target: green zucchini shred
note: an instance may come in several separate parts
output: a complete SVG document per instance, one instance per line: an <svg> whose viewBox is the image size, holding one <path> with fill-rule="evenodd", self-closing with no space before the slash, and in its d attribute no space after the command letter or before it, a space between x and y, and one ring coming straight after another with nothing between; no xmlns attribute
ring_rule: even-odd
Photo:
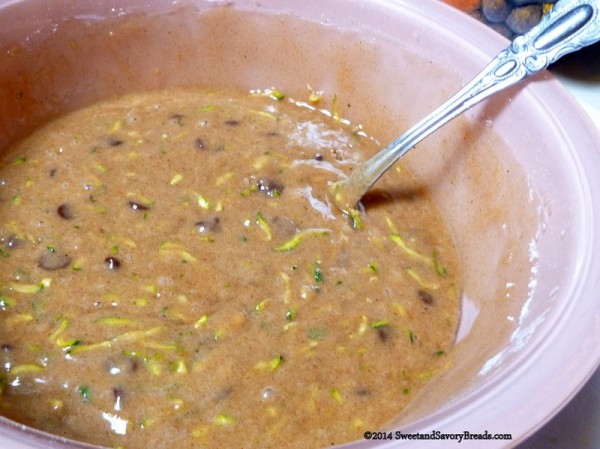
<svg viewBox="0 0 600 449"><path fill-rule="evenodd" d="M226 414L220 414L216 416L214 420L215 424L217 424L223 426L230 426L235 424L236 422L235 418L233 416Z"/></svg>
<svg viewBox="0 0 600 449"><path fill-rule="evenodd" d="M0 297L0 310L5 310L10 307L12 307L16 304L15 300L9 297L2 295Z"/></svg>
<svg viewBox="0 0 600 449"><path fill-rule="evenodd" d="M176 374L187 374L188 372L186 364L184 360L180 359L177 360L172 362L170 362L169 367L170 372Z"/></svg>
<svg viewBox="0 0 600 449"><path fill-rule="evenodd" d="M22 364L12 366L9 370L9 374L12 376L18 376L24 374L33 374L40 373L45 371L45 367L41 365L33 363L28 363Z"/></svg>
<svg viewBox="0 0 600 449"><path fill-rule="evenodd" d="M164 330L164 326L159 326L144 330L139 330L129 331L118 335L108 340L101 341L101 342L83 345L79 345L73 348L69 352L69 354L74 355L84 352L105 348L109 348L113 346L113 344L134 342L142 340L148 337L156 335Z"/></svg>
<svg viewBox="0 0 600 449"><path fill-rule="evenodd" d="M176 173L172 178L169 183L172 186L174 186L181 182L183 179L183 175L179 173Z"/></svg>
<svg viewBox="0 0 600 449"><path fill-rule="evenodd" d="M312 235L328 235L331 231L323 229L306 229L297 233L289 240L281 245L274 248L276 252L284 252L289 251L298 247L305 237Z"/></svg>
<svg viewBox="0 0 600 449"><path fill-rule="evenodd" d="M250 112L273 121L276 121L280 118L275 114L262 110L250 110Z"/></svg>
<svg viewBox="0 0 600 449"><path fill-rule="evenodd" d="M433 266L437 274L443 277L447 276L447 268L443 265L441 263L439 259L439 253L436 251L433 252L432 260Z"/></svg>
<svg viewBox="0 0 600 449"><path fill-rule="evenodd" d="M265 310L269 304L269 299L264 299L264 300L260 302L254 307L254 311L258 314L259 314Z"/></svg>
<svg viewBox="0 0 600 449"><path fill-rule="evenodd" d="M379 274L379 268L374 262L370 262L367 266L366 269L367 271L372 273L375 274Z"/></svg>
<svg viewBox="0 0 600 449"><path fill-rule="evenodd" d="M151 374L155 376L160 376L162 373L162 368L161 363L162 357L160 354L156 354L154 357L150 358L144 358L143 361L146 367Z"/></svg>
<svg viewBox="0 0 600 449"><path fill-rule="evenodd" d="M269 360L264 360L257 362L254 366L255 369L261 371L274 371L280 367L284 361L283 355L279 355Z"/></svg>
<svg viewBox="0 0 600 449"><path fill-rule="evenodd" d="M109 348L113 345L110 340L106 340L98 343L84 344L80 344L74 347L67 348L67 353L70 355L74 355L86 352L103 348Z"/></svg>
<svg viewBox="0 0 600 449"><path fill-rule="evenodd" d="M8 326L6 327L11 327L18 324L27 323L33 320L34 320L34 318L31 314L25 313L18 313L9 316L3 320L2 324Z"/></svg>
<svg viewBox="0 0 600 449"><path fill-rule="evenodd" d="M264 217L261 212L258 212L255 216L255 220L260 229L266 234L268 240L270 241L272 238L272 233L269 225L267 221Z"/></svg>
<svg viewBox="0 0 600 449"><path fill-rule="evenodd" d="M410 248L407 244L398 233L392 233L389 238L395 243L409 256L421 261L430 266L434 266L433 265L432 259Z"/></svg>
<svg viewBox="0 0 600 449"><path fill-rule="evenodd" d="M164 255L174 255L179 257L182 263L192 263L198 261L195 257L189 253L183 245L176 243L166 241L161 243L159 247L159 254Z"/></svg>
<svg viewBox="0 0 600 449"><path fill-rule="evenodd" d="M413 343L415 342L417 337L416 336L413 331L409 329L407 332L409 340L411 344L415 344Z"/></svg>
<svg viewBox="0 0 600 449"><path fill-rule="evenodd" d="M313 266L313 277L315 281L319 283L323 283L324 281L324 276L322 270L317 261Z"/></svg>
<svg viewBox="0 0 600 449"><path fill-rule="evenodd" d="M282 355L278 355L270 361L269 366L272 372L273 371L280 367L282 364L284 360L284 358Z"/></svg>
<svg viewBox="0 0 600 449"><path fill-rule="evenodd" d="M196 201L199 207L205 210L209 210L211 208L211 204L209 200L204 196L201 194L194 192L193 192L196 197Z"/></svg>
<svg viewBox="0 0 600 449"><path fill-rule="evenodd" d="M148 348L160 350L173 351L180 352L184 349L183 348L182 346L176 344L162 343L151 341L146 341L142 342L143 346Z"/></svg>
<svg viewBox="0 0 600 449"><path fill-rule="evenodd" d="M106 317L101 317L94 320L93 323L102 324L110 326L127 326L135 324L133 320L127 318L115 316L104 316Z"/></svg>
<svg viewBox="0 0 600 449"><path fill-rule="evenodd" d="M250 91L250 95L255 96L263 96L268 97L274 100L279 101L283 100L285 98L285 94L281 91L273 87L264 90L260 89L255 89Z"/></svg>
<svg viewBox="0 0 600 449"><path fill-rule="evenodd" d="M422 287L426 289L435 290L439 289L440 285L438 283L434 282L429 282L423 279L421 276L415 269L411 268L407 268L406 267L405 272Z"/></svg>
<svg viewBox="0 0 600 449"><path fill-rule="evenodd" d="M28 294L35 294L40 292L46 288L50 287L52 280L51 278L44 278L37 284L20 284L13 282L9 285L13 290L19 293Z"/></svg>
<svg viewBox="0 0 600 449"><path fill-rule="evenodd" d="M344 400L342 396L340 391L335 387L331 389L330 393L332 397L336 402L341 404L342 402L343 404Z"/></svg>
<svg viewBox="0 0 600 449"><path fill-rule="evenodd" d="M72 348L77 346L81 344L81 340L77 339L73 338L75 339L66 340L61 337L59 337L56 342L58 346L62 348L65 352L69 352Z"/></svg>
<svg viewBox="0 0 600 449"><path fill-rule="evenodd" d="M196 109L195 112L200 113L204 112L208 112L212 111L216 109L216 105L209 104L207 105L201 106Z"/></svg>
<svg viewBox="0 0 600 449"><path fill-rule="evenodd" d="M379 320L374 322L373 322L370 327L374 329L389 326L389 321L385 320Z"/></svg>
<svg viewBox="0 0 600 449"><path fill-rule="evenodd" d="M363 228L363 222L360 216L359 210L351 208L350 210L349 208L348 214L349 218L350 218L353 229L360 230Z"/></svg>
<svg viewBox="0 0 600 449"><path fill-rule="evenodd" d="M285 98L285 94L282 92L276 89L273 88L269 90L269 96L274 99L278 101L280 101L284 99Z"/></svg>
<svg viewBox="0 0 600 449"><path fill-rule="evenodd" d="M258 191L258 187L254 184L253 184L241 191L241 195L244 197L246 197L255 192Z"/></svg>
<svg viewBox="0 0 600 449"><path fill-rule="evenodd" d="M86 403L91 401L91 391L89 386L85 385L80 385L82 386L77 387L77 391L80 395L84 403L85 402Z"/></svg>
<svg viewBox="0 0 600 449"><path fill-rule="evenodd" d="M75 272L79 272L83 270L83 266L81 261L77 261L73 263L72 267L72 271Z"/></svg>
<svg viewBox="0 0 600 449"><path fill-rule="evenodd" d="M209 319L208 315L204 314L194 323L194 328L198 329L202 327L208 320Z"/></svg>
<svg viewBox="0 0 600 449"><path fill-rule="evenodd" d="M320 102L321 101L323 97L323 93L320 91L318 92L311 89L310 96L309 94L308 102L312 104L316 104Z"/></svg>
<svg viewBox="0 0 600 449"><path fill-rule="evenodd" d="M334 94L332 102L332 118L335 120L340 120L341 116L340 117L339 106L339 99L337 94Z"/></svg>

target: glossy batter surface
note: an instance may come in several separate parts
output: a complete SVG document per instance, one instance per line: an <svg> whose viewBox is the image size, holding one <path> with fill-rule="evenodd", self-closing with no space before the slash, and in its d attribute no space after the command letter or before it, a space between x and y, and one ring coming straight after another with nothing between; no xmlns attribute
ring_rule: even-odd
<svg viewBox="0 0 600 449"><path fill-rule="evenodd" d="M113 447L137 448L198 447L321 447L361 438L364 431L379 429L403 409L432 375L448 366L458 321L460 280L454 247L434 204L412 176L399 168L386 176L366 204L367 212L346 218L329 203L329 187L377 147L360 128L318 111L321 97L316 93L299 103L274 90L247 93L180 91L147 93L102 103L61 118L42 129L3 156L0 175L0 414L58 435Z"/></svg>

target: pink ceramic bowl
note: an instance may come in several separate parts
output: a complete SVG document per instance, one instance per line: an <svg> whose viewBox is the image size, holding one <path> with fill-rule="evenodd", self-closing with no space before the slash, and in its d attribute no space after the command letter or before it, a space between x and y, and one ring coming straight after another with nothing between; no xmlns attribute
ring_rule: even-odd
<svg viewBox="0 0 600 449"><path fill-rule="evenodd" d="M595 173L600 165L600 135L585 114L548 73L479 106L428 139L403 160L430 186L453 234L464 267L463 313L452 367L432 381L424 393L388 427L405 433L512 434L512 440L462 440L460 448L495 448L516 446L562 408L595 370L600 360L600 256L596 248L600 235L600 179ZM429 112L480 70L507 42L486 27L437 1L387 0L103 0L0 0L0 150L56 115L105 97L135 90L187 85L251 88L276 86L296 98L306 94L307 84L343 99L343 116L361 123L385 143ZM13 449L83 447L0 418L0 447ZM402 442L402 447L450 447L447 440ZM395 447L399 441L360 441L347 447Z"/></svg>

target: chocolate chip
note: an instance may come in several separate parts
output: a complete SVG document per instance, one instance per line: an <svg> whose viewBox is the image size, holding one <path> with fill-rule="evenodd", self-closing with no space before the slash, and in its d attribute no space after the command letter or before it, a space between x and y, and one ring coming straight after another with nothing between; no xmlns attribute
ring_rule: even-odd
<svg viewBox="0 0 600 449"><path fill-rule="evenodd" d="M111 147L116 147L121 146L124 142L123 140L114 138L115 137L111 137L107 138L107 144Z"/></svg>
<svg viewBox="0 0 600 449"><path fill-rule="evenodd" d="M111 271L118 270L121 266L121 264L120 260L114 257L110 256L110 257L105 258L104 262L107 268Z"/></svg>
<svg viewBox="0 0 600 449"><path fill-rule="evenodd" d="M281 195L284 189L284 185L278 181L271 178L266 177L262 177L257 180L256 184L259 191L271 197L276 197Z"/></svg>
<svg viewBox="0 0 600 449"><path fill-rule="evenodd" d="M202 150L208 149L207 148L203 140L199 136L195 141L194 143L196 148Z"/></svg>
<svg viewBox="0 0 600 449"><path fill-rule="evenodd" d="M418 290L418 295L422 302L426 304L427 305L432 305L436 302L435 301L432 295L427 292L423 290Z"/></svg>
<svg viewBox="0 0 600 449"><path fill-rule="evenodd" d="M377 327L377 334L380 340L380 341L385 343L388 339L390 335L390 332L387 326Z"/></svg>
<svg viewBox="0 0 600 449"><path fill-rule="evenodd" d="M216 232L220 230L220 218L216 216L205 219L201 220L195 223L196 228L199 234L206 234Z"/></svg>
<svg viewBox="0 0 600 449"><path fill-rule="evenodd" d="M66 220L70 220L74 218L74 210L72 206L70 204L64 203L65 204L62 204L57 208L57 212L60 217Z"/></svg>
<svg viewBox="0 0 600 449"><path fill-rule="evenodd" d="M146 211L150 209L149 206L147 206L143 204L131 201L129 201L128 204L131 209L137 211Z"/></svg>

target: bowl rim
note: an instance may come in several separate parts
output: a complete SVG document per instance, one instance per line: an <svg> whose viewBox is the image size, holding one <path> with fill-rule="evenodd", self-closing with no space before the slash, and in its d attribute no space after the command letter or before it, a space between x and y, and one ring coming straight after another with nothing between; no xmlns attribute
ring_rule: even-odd
<svg viewBox="0 0 600 449"><path fill-rule="evenodd" d="M493 379L488 390L493 393L492 398L503 398L490 407L490 397L474 394L460 400L438 413L414 422L402 429L403 433L439 431L445 433L477 432L487 430L492 422L498 431L512 432L513 439L509 441L488 441L485 446L491 448L512 447L523 441L547 422L565 406L590 378L600 365L600 309L586 310L585 305L593 306L596 292L600 291L600 269L600 255L594 255L592 249L600 234L600 223L592 212L600 209L600 179L596 179L593 169L600 163L600 132L582 107L552 75L545 73L543 83L530 83L521 93L555 118L566 140L570 140L569 136L583 137L590 145L571 154L581 181L583 220L588 245L577 269L578 275L590 282L578 284L572 292L578 298L587 298L587 302L572 301L562 310L567 318L556 325L556 330L562 337L560 341L538 341L534 357L523 356L523 364L508 377ZM411 0L345 0L346 9L379 8L381 13L399 11L420 21L421 26L435 27L445 33L449 33L484 63L508 44L508 40L477 20L439 0L426 0L418 2ZM45 447L49 444L72 448L90 448L94 446L69 440L17 424L0 416L0 442L3 437L14 437L14 448ZM545 395L545 407L536 401L524 399L541 386L550 393ZM542 360L550 367L542 375L527 368ZM263 0L260 5L264 10L278 10L278 0ZM374 447L374 441L363 441L341 446L355 448ZM3 8L25 0L0 0L0 15ZM243 7L255 7L254 0L238 0L234 3ZM418 441L401 442L405 448L422 447ZM397 447L398 442L387 442L376 446L383 448ZM463 442L463 447L478 447L478 441ZM443 447L447 442L429 441L433 447ZM305 0L315 7L323 0ZM577 118L565 122L566 114ZM463 428L467 419L470 429ZM185 1L177 6L195 1ZM117 6L117 0L109 0ZM342 0L331 0L338 4Z"/></svg>

